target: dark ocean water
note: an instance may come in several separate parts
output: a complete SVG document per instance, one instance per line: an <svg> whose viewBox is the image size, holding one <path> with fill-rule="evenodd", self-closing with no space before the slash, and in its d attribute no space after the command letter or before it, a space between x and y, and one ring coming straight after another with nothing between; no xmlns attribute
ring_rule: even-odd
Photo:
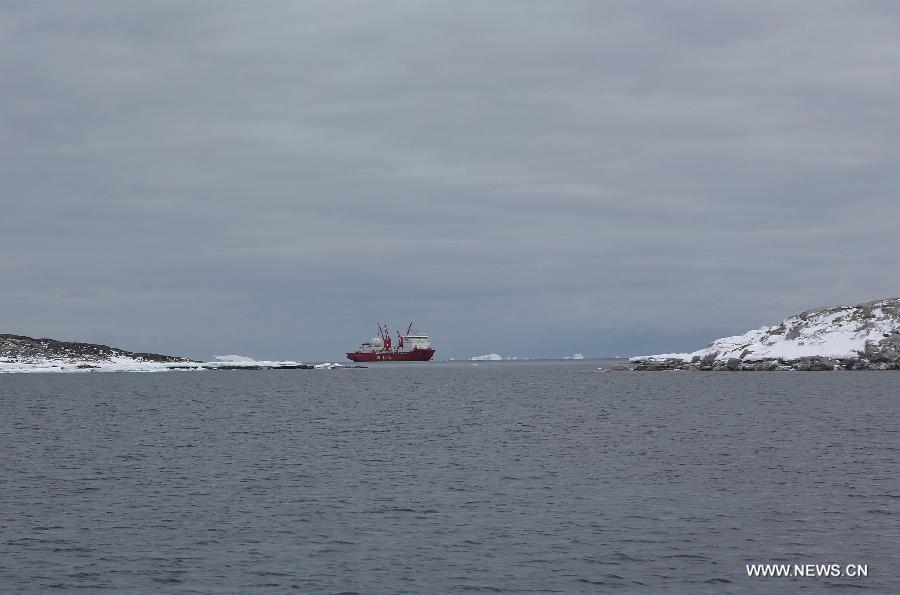
<svg viewBox="0 0 900 595"><path fill-rule="evenodd" d="M595 361L548 363L463 363L371 366L368 370L0 375L0 592L256 593L293 591L307 593L594 592L900 592L900 373L601 373ZM744 564L761 562L868 564L868 578L747 578Z"/></svg>

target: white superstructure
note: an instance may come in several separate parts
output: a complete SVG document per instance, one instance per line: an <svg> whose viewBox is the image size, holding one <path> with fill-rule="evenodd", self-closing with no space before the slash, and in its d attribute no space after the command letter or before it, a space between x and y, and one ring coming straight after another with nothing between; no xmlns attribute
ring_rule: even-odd
<svg viewBox="0 0 900 595"><path fill-rule="evenodd" d="M402 336L402 340L400 345L399 351L404 352L411 351L415 349L427 349L431 348L431 343L429 337L417 330L415 334L406 334Z"/></svg>

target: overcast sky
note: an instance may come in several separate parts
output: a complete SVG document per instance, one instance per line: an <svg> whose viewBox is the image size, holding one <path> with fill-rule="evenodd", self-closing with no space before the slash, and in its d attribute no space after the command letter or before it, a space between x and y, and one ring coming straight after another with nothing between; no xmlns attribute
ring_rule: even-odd
<svg viewBox="0 0 900 595"><path fill-rule="evenodd" d="M373 335L379 320L398 328L412 320L433 336L440 359L496 352L510 356L615 355L697 349L718 337L766 324L811 307L900 295L900 4L893 2L546 2L6 2L0 10L0 332L105 342L128 348L205 357L233 353L265 358L333 360Z"/></svg>

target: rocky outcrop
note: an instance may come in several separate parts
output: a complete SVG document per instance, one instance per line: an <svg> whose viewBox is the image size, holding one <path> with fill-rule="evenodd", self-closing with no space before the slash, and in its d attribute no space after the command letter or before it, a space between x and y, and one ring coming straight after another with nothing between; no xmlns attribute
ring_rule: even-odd
<svg viewBox="0 0 900 595"><path fill-rule="evenodd" d="M842 306L810 310L787 318L778 325L756 329L740 335L723 338L696 352L635 357L630 359L631 369L641 371L685 370L694 371L769 371L900 370L900 298L892 298L851 306Z"/></svg>
<svg viewBox="0 0 900 595"><path fill-rule="evenodd" d="M20 335L0 334L0 359L11 361L54 360L74 362L102 362L111 361L116 358L125 358L141 362L176 363L193 361L188 358L148 353L132 352L99 344L60 341L46 338L38 339Z"/></svg>

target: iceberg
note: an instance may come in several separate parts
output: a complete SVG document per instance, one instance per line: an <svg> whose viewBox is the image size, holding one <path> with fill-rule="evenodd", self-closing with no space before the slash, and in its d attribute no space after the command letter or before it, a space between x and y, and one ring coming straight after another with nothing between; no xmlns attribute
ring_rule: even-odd
<svg viewBox="0 0 900 595"><path fill-rule="evenodd" d="M470 358L471 361L500 361L504 359L503 357L495 353L490 354L475 356Z"/></svg>

